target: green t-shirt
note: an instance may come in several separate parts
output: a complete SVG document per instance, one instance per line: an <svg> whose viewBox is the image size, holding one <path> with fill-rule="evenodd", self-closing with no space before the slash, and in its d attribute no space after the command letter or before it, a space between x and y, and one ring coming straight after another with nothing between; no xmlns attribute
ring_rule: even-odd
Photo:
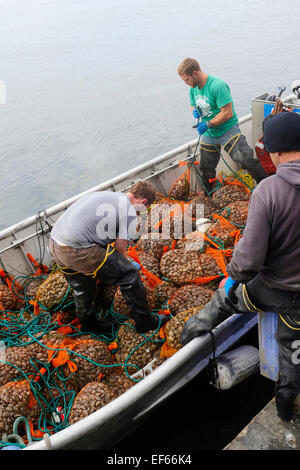
<svg viewBox="0 0 300 470"><path fill-rule="evenodd" d="M229 120L218 126L210 128L204 134L205 136L218 137L222 135L238 123L238 118L234 108L233 101L229 86L221 79L211 75L208 75L207 80L203 88L200 89L198 86L194 88L190 88L190 103L192 107L199 106L202 112L202 121L205 122L209 121L215 117L220 112L220 108L232 102L233 111L233 115Z"/></svg>

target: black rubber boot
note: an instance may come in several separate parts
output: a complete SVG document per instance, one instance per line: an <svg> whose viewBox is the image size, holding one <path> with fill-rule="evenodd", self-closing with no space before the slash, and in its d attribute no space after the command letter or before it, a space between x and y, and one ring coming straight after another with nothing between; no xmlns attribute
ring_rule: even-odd
<svg viewBox="0 0 300 470"><path fill-rule="evenodd" d="M300 382L299 377L288 376L284 374L280 373L280 377L278 381L275 386L275 399L278 417L284 421L290 421L293 417L293 413L294 403L295 399L300 392Z"/></svg>
<svg viewBox="0 0 300 470"><path fill-rule="evenodd" d="M236 309L233 303L226 297L225 287L218 289L215 293L213 299L204 306L199 312L199 313L192 317L185 323L180 339L182 345L185 345L194 338L210 331L216 326L222 322L234 313L236 313Z"/></svg>
<svg viewBox="0 0 300 470"><path fill-rule="evenodd" d="M162 314L159 315L151 314L146 318L142 318L144 319L137 318L135 321L135 328L137 333L145 333L151 330L156 330L157 328L161 328L170 318L169 316Z"/></svg>
<svg viewBox="0 0 300 470"><path fill-rule="evenodd" d="M200 155L199 170L202 176L202 181L205 187L207 194L213 190L214 184L209 182L210 179L214 179L216 176L216 168L219 162L220 158L220 146L208 145L204 143L201 143L201 150Z"/></svg>
<svg viewBox="0 0 300 470"><path fill-rule="evenodd" d="M68 275L64 275L73 289L76 310L76 314L81 324L81 331L97 333L112 333L113 324L114 323L105 319L98 320L96 316L96 280L90 277L80 273L81 274Z"/></svg>
<svg viewBox="0 0 300 470"><path fill-rule="evenodd" d="M128 286L121 286L121 292L130 311L130 316L134 319L136 331L139 333L145 333L150 330L157 329L159 325L159 317L162 326L168 321L169 317L165 315L159 315L151 314L148 303L144 286L139 275L134 285Z"/></svg>

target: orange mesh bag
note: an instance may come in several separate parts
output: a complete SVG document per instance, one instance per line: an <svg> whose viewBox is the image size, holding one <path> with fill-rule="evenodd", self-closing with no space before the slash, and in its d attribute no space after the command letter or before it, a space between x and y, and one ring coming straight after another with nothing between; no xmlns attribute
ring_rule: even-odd
<svg viewBox="0 0 300 470"><path fill-rule="evenodd" d="M249 190L242 186L234 185L228 185L228 184L216 190L215 191L212 196L212 201L221 209L225 207L229 204L233 202L240 201L249 201L251 194Z"/></svg>
<svg viewBox="0 0 300 470"><path fill-rule="evenodd" d="M155 257L149 252L137 251L138 257L141 264L149 273L154 274L158 279L160 276L160 266L159 262L156 257Z"/></svg>
<svg viewBox="0 0 300 470"><path fill-rule="evenodd" d="M134 330L134 323L130 318L126 323L122 324L118 332L118 348L115 354L116 362L123 365L128 364L126 369L131 375L148 364L153 358L161 346L161 339L158 331L152 336L155 330L151 330L145 334L141 335Z"/></svg>
<svg viewBox="0 0 300 470"><path fill-rule="evenodd" d="M236 227L229 222L228 220L221 216L214 214L213 217L216 221L208 230L206 233L207 238L212 237L215 239L215 242L222 244L222 248L231 248L235 245L236 241Z"/></svg>
<svg viewBox="0 0 300 470"><path fill-rule="evenodd" d="M16 280L14 276L6 272L2 269L0 269L0 276L3 283L3 287L0 283L0 301L4 308L8 310L12 309L19 309L24 303L24 299L23 301L24 295L23 286ZM15 302L12 302L14 298ZM9 290L10 296L8 293ZM11 304L11 307L8 306Z"/></svg>
<svg viewBox="0 0 300 470"><path fill-rule="evenodd" d="M160 260L164 252L172 248L172 244L173 240L172 238L166 238L160 233L156 232L156 233L142 235L136 245L136 249L140 251L147 252L151 253L154 257Z"/></svg>
<svg viewBox="0 0 300 470"><path fill-rule="evenodd" d="M13 425L16 419L21 416L25 417L31 421L36 422L41 411L31 391L30 383L26 380L10 382L0 388L0 433L4 433L11 434L13 431Z"/></svg>
<svg viewBox="0 0 300 470"><path fill-rule="evenodd" d="M190 284L192 285L186 285L178 289L170 300L169 303L169 307L172 315L176 315L180 312L187 309L195 307L202 307L211 300L214 294L213 290L203 286Z"/></svg>
<svg viewBox="0 0 300 470"><path fill-rule="evenodd" d="M9 286L3 285L5 284L0 284L0 300L3 307L3 310L15 310L19 309L19 304L17 300L8 287Z"/></svg>
<svg viewBox="0 0 300 470"><path fill-rule="evenodd" d="M248 210L249 202L247 201L237 201L227 205L225 209L221 214L225 217L234 224L235 224L243 228L246 224L248 214ZM226 211L228 211L228 215L226 215Z"/></svg>
<svg viewBox="0 0 300 470"><path fill-rule="evenodd" d="M175 201L171 202L168 198L158 203L152 205L150 209L147 213L140 216L143 217L143 226L142 224L143 229L139 231L139 235L141 236L146 233L150 234L154 232L160 232L160 227L161 221L167 217L170 212L170 208Z"/></svg>
<svg viewBox="0 0 300 470"><path fill-rule="evenodd" d="M200 218L209 218L215 213L219 211L218 207L210 197L203 196L201 192L200 195L197 195L189 201L188 211L188 215L189 215L193 218L199 219Z"/></svg>
<svg viewBox="0 0 300 470"><path fill-rule="evenodd" d="M104 342L94 339L86 335L85 337L77 339L65 338L57 351L49 351L49 359L54 368L61 366L65 377L69 378L66 383L68 388L77 392L85 385L89 382L96 380L100 373L104 376L111 374L115 362L113 357L107 346Z"/></svg>
<svg viewBox="0 0 300 470"><path fill-rule="evenodd" d="M169 207L161 213L159 218L152 223L153 230L162 233L162 238L169 240L173 238L178 239L185 235L184 234L189 232L195 228L195 224L196 220L191 217L190 204L179 201L174 201L174 204Z"/></svg>
<svg viewBox="0 0 300 470"><path fill-rule="evenodd" d="M41 279L37 279L33 277L32 276L24 285L24 290L25 298L28 299L35 299L37 294L37 292L40 286L43 282L43 280Z"/></svg>
<svg viewBox="0 0 300 470"><path fill-rule="evenodd" d="M177 241L176 248L180 250L191 251L196 251L198 252L202 250L204 246L205 242L205 238L202 233L202 232L197 231L193 231L193 232L188 233L181 239Z"/></svg>
<svg viewBox="0 0 300 470"><path fill-rule="evenodd" d="M155 289L154 288L162 282L160 278L154 274L148 271L143 265L139 257L138 251L133 247L129 247L127 251L127 255L129 256L140 265L141 269L140 272L147 282L147 285L151 288Z"/></svg>
<svg viewBox="0 0 300 470"><path fill-rule="evenodd" d="M190 190L190 168L188 165L188 167L180 177L176 179L176 180L172 185L169 190L168 195L169 198L183 201L187 201L189 196ZM182 167L186 165L188 164L185 162L180 162L178 167Z"/></svg>
<svg viewBox="0 0 300 470"><path fill-rule="evenodd" d="M47 345L50 344L49 340L54 347L59 347L65 336L53 331L34 342L32 336L24 336L20 337L20 342L25 345L21 346L10 346L5 349L5 362L0 361L0 387L20 376L22 372L27 375L36 374L37 361L44 362L48 362L48 352ZM39 333L33 336L40 337Z"/></svg>
<svg viewBox="0 0 300 470"><path fill-rule="evenodd" d="M167 252L162 257L160 263L160 267L162 275L175 284L179 286L187 283L187 281L196 277L201 277L202 273L201 268L199 262L199 255L194 251L187 251L175 249Z"/></svg>
<svg viewBox="0 0 300 470"><path fill-rule="evenodd" d="M100 382L94 381L85 385L75 398L74 402L70 411L69 419L68 420L70 425L71 425L90 415L91 414L104 406L109 403L116 398L116 394L114 392L109 386Z"/></svg>
<svg viewBox="0 0 300 470"><path fill-rule="evenodd" d="M155 306L157 309L161 309L166 302L171 298L178 289L178 287L173 283L169 281L163 280L162 284L158 285L156 289L155 294L156 298L156 302Z"/></svg>

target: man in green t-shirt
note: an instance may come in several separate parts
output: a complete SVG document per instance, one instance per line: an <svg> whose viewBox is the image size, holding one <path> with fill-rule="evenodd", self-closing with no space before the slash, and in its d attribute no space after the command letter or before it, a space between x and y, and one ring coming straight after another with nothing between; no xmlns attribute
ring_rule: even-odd
<svg viewBox="0 0 300 470"><path fill-rule="evenodd" d="M208 180L215 178L217 165L220 159L220 150L222 145L232 159L239 164L243 169L247 169L251 176L259 183L266 175L258 159L253 158L253 153L239 127L237 114L234 109L233 101L229 87L223 80L214 76L206 74L201 70L198 62L194 59L190 58L186 58L178 68L178 74L190 88L190 103L194 118L201 119L196 129L200 135L201 151L200 168L205 186L208 192L212 189L212 185Z"/></svg>

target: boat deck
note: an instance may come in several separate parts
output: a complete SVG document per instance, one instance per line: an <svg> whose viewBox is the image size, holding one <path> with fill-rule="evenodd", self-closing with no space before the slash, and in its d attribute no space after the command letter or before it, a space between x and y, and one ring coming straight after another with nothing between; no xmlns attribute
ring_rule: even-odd
<svg viewBox="0 0 300 470"><path fill-rule="evenodd" d="M255 416L249 424L237 435L235 439L224 448L224 450L300 450L300 421L296 420L289 422L282 421L277 415L275 401L274 397L259 414Z"/></svg>

